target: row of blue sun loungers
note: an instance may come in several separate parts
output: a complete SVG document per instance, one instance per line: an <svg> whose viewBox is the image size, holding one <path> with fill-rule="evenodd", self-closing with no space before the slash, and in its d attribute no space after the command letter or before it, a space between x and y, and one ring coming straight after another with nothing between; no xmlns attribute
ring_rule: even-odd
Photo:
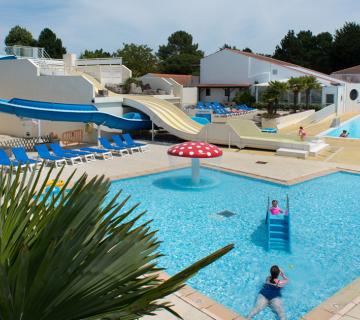
<svg viewBox="0 0 360 320"><path fill-rule="evenodd" d="M250 112L252 112L256 110L255 108L252 108L245 105L240 105L233 108L229 110L219 103L215 101L216 102L208 102L204 103L202 102L198 102L197 107L197 109L204 110L210 110L214 112L215 116L225 117L229 117L234 116L246 114Z"/></svg>
<svg viewBox="0 0 360 320"><path fill-rule="evenodd" d="M38 159L33 159L28 156L24 147L19 147L11 148L15 159L14 160L10 159L4 149L0 149L0 166L16 168L20 166L31 170L37 168L43 161L47 165L54 165L55 167L59 167L68 164L74 165L92 161L94 161L97 157L105 160L112 159L114 154L115 155L121 156L133 154L135 152L144 152L148 150L149 146L145 144L135 142L129 134L123 134L122 137L115 135L112 136L113 144L106 138L99 138L100 148L91 147L69 150L71 149L64 149L57 143L51 143L50 146L52 153L51 153L46 145L36 145L35 148L38 154Z"/></svg>

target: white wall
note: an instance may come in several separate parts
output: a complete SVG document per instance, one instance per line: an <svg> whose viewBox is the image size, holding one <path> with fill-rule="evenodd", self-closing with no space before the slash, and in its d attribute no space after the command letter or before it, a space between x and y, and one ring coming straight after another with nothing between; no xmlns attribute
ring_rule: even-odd
<svg viewBox="0 0 360 320"><path fill-rule="evenodd" d="M121 65L122 71L121 70L122 75L122 79L124 83L127 79L128 79L132 77L132 71L124 65Z"/></svg>
<svg viewBox="0 0 360 320"><path fill-rule="evenodd" d="M348 112L360 112L360 83L347 83L345 87L344 94L345 111ZM358 94L358 95L357 99L354 100L350 99L350 94L351 90L357 90Z"/></svg>
<svg viewBox="0 0 360 320"><path fill-rule="evenodd" d="M31 121L31 119L17 117L14 115L3 113L0 112L0 134L9 135L14 137L18 137L22 138L27 136L26 133L29 132L32 137L36 137L38 134L38 128L37 121ZM62 134L67 131L82 129L83 131L83 138L84 142L96 142L96 134L90 134L86 133L85 128L85 124L81 123L71 122L55 122L51 121L41 120L41 135L48 135L51 133L56 133L60 139Z"/></svg>
<svg viewBox="0 0 360 320"><path fill-rule="evenodd" d="M200 83L207 84L242 84L246 83L253 84L256 82L261 83L267 82L271 80L280 80L304 75L304 74L295 70L291 70L282 66L250 57L228 50L223 50L201 59L200 66ZM272 73L275 69L276 74Z"/></svg>
<svg viewBox="0 0 360 320"><path fill-rule="evenodd" d="M156 77L144 75L145 76L140 77L139 79L142 81L143 85L149 84L151 88L151 89L156 90L161 89L159 90L163 90L169 95L173 95L173 87L172 83L165 78L160 77Z"/></svg>
<svg viewBox="0 0 360 320"><path fill-rule="evenodd" d="M216 53L210 55L202 59L200 63L200 83L207 84L233 84L244 83L248 82L248 61L247 57L232 52L227 50L223 50Z"/></svg>
<svg viewBox="0 0 360 320"><path fill-rule="evenodd" d="M219 102L226 102L230 101L231 102L234 98L236 94L236 93L241 90L237 88L230 88L230 97L229 101L227 96L225 96L225 92L224 88L209 88L210 90L210 96L206 96L206 89L202 88L200 92L199 101L210 102L218 101Z"/></svg>
<svg viewBox="0 0 360 320"><path fill-rule="evenodd" d="M108 84L122 84L124 81L122 73L123 69L122 66L118 65L111 66L107 65L91 65L87 66L77 66L76 69L80 71L90 75L93 77L103 85Z"/></svg>
<svg viewBox="0 0 360 320"><path fill-rule="evenodd" d="M182 89L182 106L196 105L198 100L198 88L196 87L185 87L183 88Z"/></svg>
<svg viewBox="0 0 360 320"><path fill-rule="evenodd" d="M14 97L27 99L65 103L91 103L94 96L94 89L92 84L82 76L39 76L37 67L27 59L19 59L17 60L8 60L0 61L0 98L9 99Z"/></svg>

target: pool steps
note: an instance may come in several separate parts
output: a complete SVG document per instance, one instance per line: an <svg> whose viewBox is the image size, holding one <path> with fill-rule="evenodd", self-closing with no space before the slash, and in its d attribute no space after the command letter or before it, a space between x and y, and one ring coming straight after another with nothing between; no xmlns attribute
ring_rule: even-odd
<svg viewBox="0 0 360 320"><path fill-rule="evenodd" d="M268 199L267 219L266 217L268 240L268 250L281 250L291 252L290 231L290 222L289 201L287 197L287 208L286 210L287 214L273 215L269 212L269 208L270 204Z"/></svg>

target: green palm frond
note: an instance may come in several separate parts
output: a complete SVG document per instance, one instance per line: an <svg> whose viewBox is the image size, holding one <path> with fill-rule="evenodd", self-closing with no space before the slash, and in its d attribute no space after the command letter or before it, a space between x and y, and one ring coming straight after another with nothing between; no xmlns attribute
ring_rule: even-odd
<svg viewBox="0 0 360 320"><path fill-rule="evenodd" d="M60 193L53 197L51 192L62 173L62 169L58 173L53 185L46 193L46 182L53 173L50 169L47 173L41 168L38 173L22 174L19 169L16 173L6 173L0 169L0 320L50 320L111 319L133 320L162 308L171 309L168 303L158 300L177 290L194 274L231 250L233 245L226 246L165 281L159 280L157 261L161 255L155 231L151 230L149 222L141 223L139 219L145 212L136 215L137 205L130 208L126 205L129 198L122 198L121 191L110 201L105 201L109 191L110 181L102 176L88 180L86 174L80 177L69 192L64 192L73 177L74 173L67 179Z"/></svg>

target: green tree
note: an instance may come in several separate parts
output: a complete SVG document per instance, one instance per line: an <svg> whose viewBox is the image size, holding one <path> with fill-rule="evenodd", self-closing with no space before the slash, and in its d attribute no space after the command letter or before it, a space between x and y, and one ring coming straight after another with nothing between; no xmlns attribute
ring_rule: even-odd
<svg viewBox="0 0 360 320"><path fill-rule="evenodd" d="M159 256L159 243L148 223L139 220L146 212L133 216L138 204L132 207L126 204L129 198L121 197L121 190L113 199L105 200L110 188L110 181L102 177L95 177L88 182L85 174L80 177L69 192L65 192L74 173L69 178L59 193L51 195L56 183L63 172L59 171L52 186L46 191L46 182L54 172L42 172L21 175L19 167L18 173L6 173L0 169L0 268L2 284L0 288L0 306L2 319L25 320L37 320L120 319L135 320L158 309L164 308L171 310L168 302L159 300L182 287L184 282L202 268L208 265L231 250L233 246L229 245L194 264L165 281L159 279L158 272L162 269L157 266Z"/></svg>
<svg viewBox="0 0 360 320"><path fill-rule="evenodd" d="M111 57L111 54L109 52L103 51L102 47L101 49L97 49L93 51L89 50L85 50L84 52L80 54L80 59L85 59L102 58L107 58Z"/></svg>
<svg viewBox="0 0 360 320"><path fill-rule="evenodd" d="M293 77L288 80L288 87L293 93L293 105L294 111L295 113L297 108L299 97L300 92L304 90L304 83L302 77Z"/></svg>
<svg viewBox="0 0 360 320"><path fill-rule="evenodd" d="M303 89L305 92L306 109L308 109L310 101L310 97L311 93L312 90L316 90L321 88L321 85L316 78L317 77L311 76L304 76L299 78L303 79L302 80L303 84Z"/></svg>
<svg viewBox="0 0 360 320"><path fill-rule="evenodd" d="M354 66L360 64L360 24L353 22L348 22L340 29L335 32L333 48L332 57L332 61L333 71L335 71L346 68Z"/></svg>
<svg viewBox="0 0 360 320"><path fill-rule="evenodd" d="M244 52L253 53L253 52L249 47L245 47L242 51Z"/></svg>
<svg viewBox="0 0 360 320"><path fill-rule="evenodd" d="M63 54L67 53L66 52L66 50L62 45L62 40L56 36L56 35L52 30L48 28L44 28L41 32L38 39L38 46L44 48L46 52L50 55L51 58L60 59L62 58Z"/></svg>
<svg viewBox="0 0 360 320"><path fill-rule="evenodd" d="M280 45L276 46L275 52L273 57L277 59L295 64L322 72L327 73L331 73L331 56L333 41L332 35L327 32L319 33L318 35L314 35L311 31L301 31L297 34L291 29L281 41Z"/></svg>
<svg viewBox="0 0 360 320"><path fill-rule="evenodd" d="M32 34L26 29L17 25L11 29L5 39L5 45L8 46L18 45L27 46L35 46L36 44L36 40L34 40Z"/></svg>
<svg viewBox="0 0 360 320"><path fill-rule="evenodd" d="M152 49L146 45L137 45L133 43L128 44L124 43L121 49L117 50L116 55L122 57L124 66L125 65L130 69L131 69L134 77L138 77L143 75L147 73L156 71L157 58L153 53Z"/></svg>
<svg viewBox="0 0 360 320"><path fill-rule="evenodd" d="M271 81L269 82L269 86L271 93L274 98L273 105L274 111L274 115L275 113L276 115L279 104L279 102L284 93L286 93L289 88L288 87L288 83L286 82L277 81L275 80L276 81Z"/></svg>
<svg viewBox="0 0 360 320"><path fill-rule="evenodd" d="M178 31L169 36L167 45L160 45L157 55L160 61L159 66L161 71L166 73L187 74L193 74L195 75L199 73L200 60L204 55L203 51L198 49L198 44L193 42L193 37L188 33L184 31Z"/></svg>
<svg viewBox="0 0 360 320"><path fill-rule="evenodd" d="M239 49L235 46L232 46L226 43L221 47L220 46L219 50L230 49L238 50Z"/></svg>

